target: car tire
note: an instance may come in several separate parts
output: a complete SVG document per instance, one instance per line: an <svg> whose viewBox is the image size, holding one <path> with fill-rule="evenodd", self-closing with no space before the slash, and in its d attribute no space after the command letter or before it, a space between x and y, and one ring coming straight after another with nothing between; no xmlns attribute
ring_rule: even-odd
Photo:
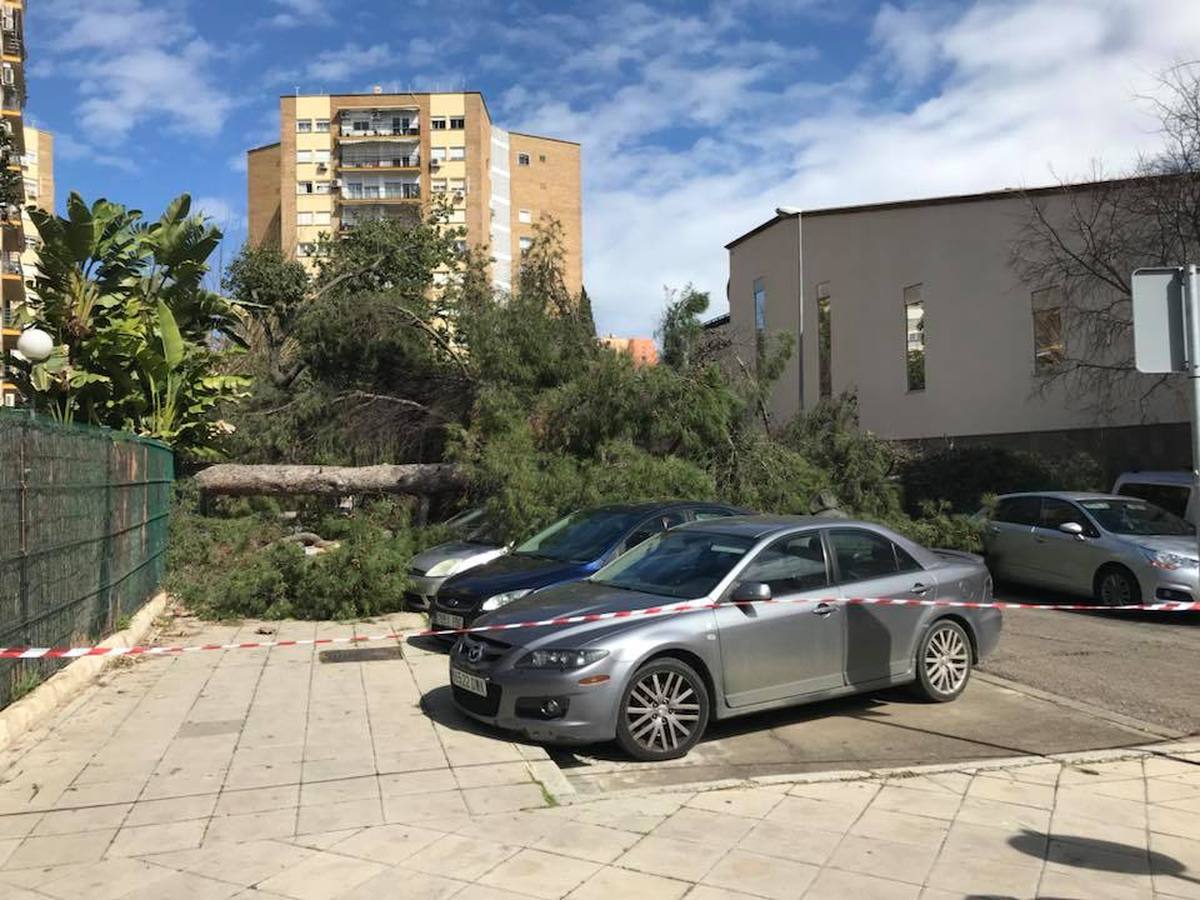
<svg viewBox="0 0 1200 900"><path fill-rule="evenodd" d="M685 756L705 732L710 713L710 698L704 679L690 666L677 658L660 658L648 662L636 671L622 693L618 713L616 741L627 754L639 761L661 761Z"/></svg>
<svg viewBox="0 0 1200 900"><path fill-rule="evenodd" d="M973 670L973 650L967 631L957 622L950 619L942 619L934 622L927 630L919 645L915 663L917 678L913 685L913 693L922 700L940 703L953 701L964 691Z"/></svg>
<svg viewBox="0 0 1200 900"><path fill-rule="evenodd" d="M1137 605L1141 603L1141 589L1136 577L1125 567L1117 565L1109 565L1101 568L1097 573L1094 583L1094 598L1096 603L1103 606Z"/></svg>

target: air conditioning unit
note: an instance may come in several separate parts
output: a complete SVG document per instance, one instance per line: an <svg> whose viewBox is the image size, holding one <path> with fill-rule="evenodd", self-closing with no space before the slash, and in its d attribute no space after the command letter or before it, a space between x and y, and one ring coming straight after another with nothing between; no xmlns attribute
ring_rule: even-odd
<svg viewBox="0 0 1200 900"><path fill-rule="evenodd" d="M6 11L3 15L2 22L0 22L0 27L5 31L12 31L16 30L16 18L14 13L10 11Z"/></svg>
<svg viewBox="0 0 1200 900"><path fill-rule="evenodd" d="M15 84L15 71L11 66L5 65L0 76L0 79L4 85L11 85Z"/></svg>
<svg viewBox="0 0 1200 900"><path fill-rule="evenodd" d="M440 167L441 161L437 158L430 158L430 164L431 168L435 169Z"/></svg>

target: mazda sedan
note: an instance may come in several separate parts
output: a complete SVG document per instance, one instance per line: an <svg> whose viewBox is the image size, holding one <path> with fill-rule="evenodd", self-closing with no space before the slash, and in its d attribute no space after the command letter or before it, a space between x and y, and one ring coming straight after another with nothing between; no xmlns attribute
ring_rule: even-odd
<svg viewBox="0 0 1200 900"><path fill-rule="evenodd" d="M908 683L926 700L941 702L957 699L967 685L974 664L997 645L1001 624L999 610L840 603L840 598L916 598L989 602L993 583L980 558L970 554L928 550L879 525L833 518L739 516L687 524L651 538L582 581L540 590L481 618L477 624L502 624L592 613L624 612L631 615L571 625L534 627L464 635L450 651L450 678L455 704L473 718L546 742L591 743L616 739L628 754L642 761L682 757L701 738L709 721ZM678 614L637 614L685 600L713 603L712 608Z"/></svg>

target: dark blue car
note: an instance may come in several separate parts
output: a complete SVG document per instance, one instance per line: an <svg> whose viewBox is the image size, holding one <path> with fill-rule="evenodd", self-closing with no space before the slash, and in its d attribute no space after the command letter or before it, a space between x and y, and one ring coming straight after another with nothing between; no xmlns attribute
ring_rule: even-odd
<svg viewBox="0 0 1200 900"><path fill-rule="evenodd" d="M499 608L539 588L586 578L611 560L655 534L690 521L743 514L747 511L716 503L692 501L609 505L573 512L514 548L512 553L448 579L440 586L430 610L431 625L438 628L461 628L471 624L479 615Z"/></svg>

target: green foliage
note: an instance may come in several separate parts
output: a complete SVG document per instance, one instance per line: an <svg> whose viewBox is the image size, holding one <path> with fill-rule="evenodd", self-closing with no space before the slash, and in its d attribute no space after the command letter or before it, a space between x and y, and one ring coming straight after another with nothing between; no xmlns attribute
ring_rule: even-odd
<svg viewBox="0 0 1200 900"><path fill-rule="evenodd" d="M101 199L89 207L77 193L68 197L66 218L35 209L29 211L42 240L36 289L39 303L21 308L21 320L41 327L55 338L56 348L50 359L36 364L14 363L14 377L35 407L68 422L80 413L86 421L160 439L187 453L210 456L222 432L215 418L221 404L243 395L246 380L217 371L221 353L210 346L214 332L236 341L238 319L234 305L202 286L208 260L221 239L221 232L198 217L189 216L190 198L185 194L173 201L157 222L145 223L140 212Z"/></svg>
<svg viewBox="0 0 1200 900"><path fill-rule="evenodd" d="M720 471L719 492L723 498L755 511L785 514L808 515L816 494L828 485L830 475L801 454L759 432L749 432L744 435Z"/></svg>
<svg viewBox="0 0 1200 900"><path fill-rule="evenodd" d="M7 129L0 129L0 208L4 208L6 214L14 208L19 208L25 198L20 155L17 151L13 136Z"/></svg>
<svg viewBox="0 0 1200 900"><path fill-rule="evenodd" d="M1085 453L1055 458L988 445L957 445L924 454L905 463L901 470L906 509L917 513L927 501L945 501L954 512L973 513L983 504L986 495L1029 490L1103 490L1101 468L1094 458Z"/></svg>
<svg viewBox="0 0 1200 900"><path fill-rule="evenodd" d="M779 437L782 443L828 474L829 485L843 509L867 517L880 518L894 515L900 508L896 487L890 480L898 463L892 445L859 428L857 396L852 393L845 393L835 398L822 400L809 413L803 413L790 423Z"/></svg>
<svg viewBox="0 0 1200 900"><path fill-rule="evenodd" d="M709 293L695 290L689 283L680 293L668 289L666 296L666 306L656 333L662 347L661 363L680 371L686 371L692 368L701 352L704 331L700 317L708 310L710 303Z"/></svg>
<svg viewBox="0 0 1200 900"><path fill-rule="evenodd" d="M927 501L921 506L920 517L914 518L897 513L883 518L883 523L927 548L953 549L977 553L982 551L981 522L976 517L952 512L949 503Z"/></svg>

